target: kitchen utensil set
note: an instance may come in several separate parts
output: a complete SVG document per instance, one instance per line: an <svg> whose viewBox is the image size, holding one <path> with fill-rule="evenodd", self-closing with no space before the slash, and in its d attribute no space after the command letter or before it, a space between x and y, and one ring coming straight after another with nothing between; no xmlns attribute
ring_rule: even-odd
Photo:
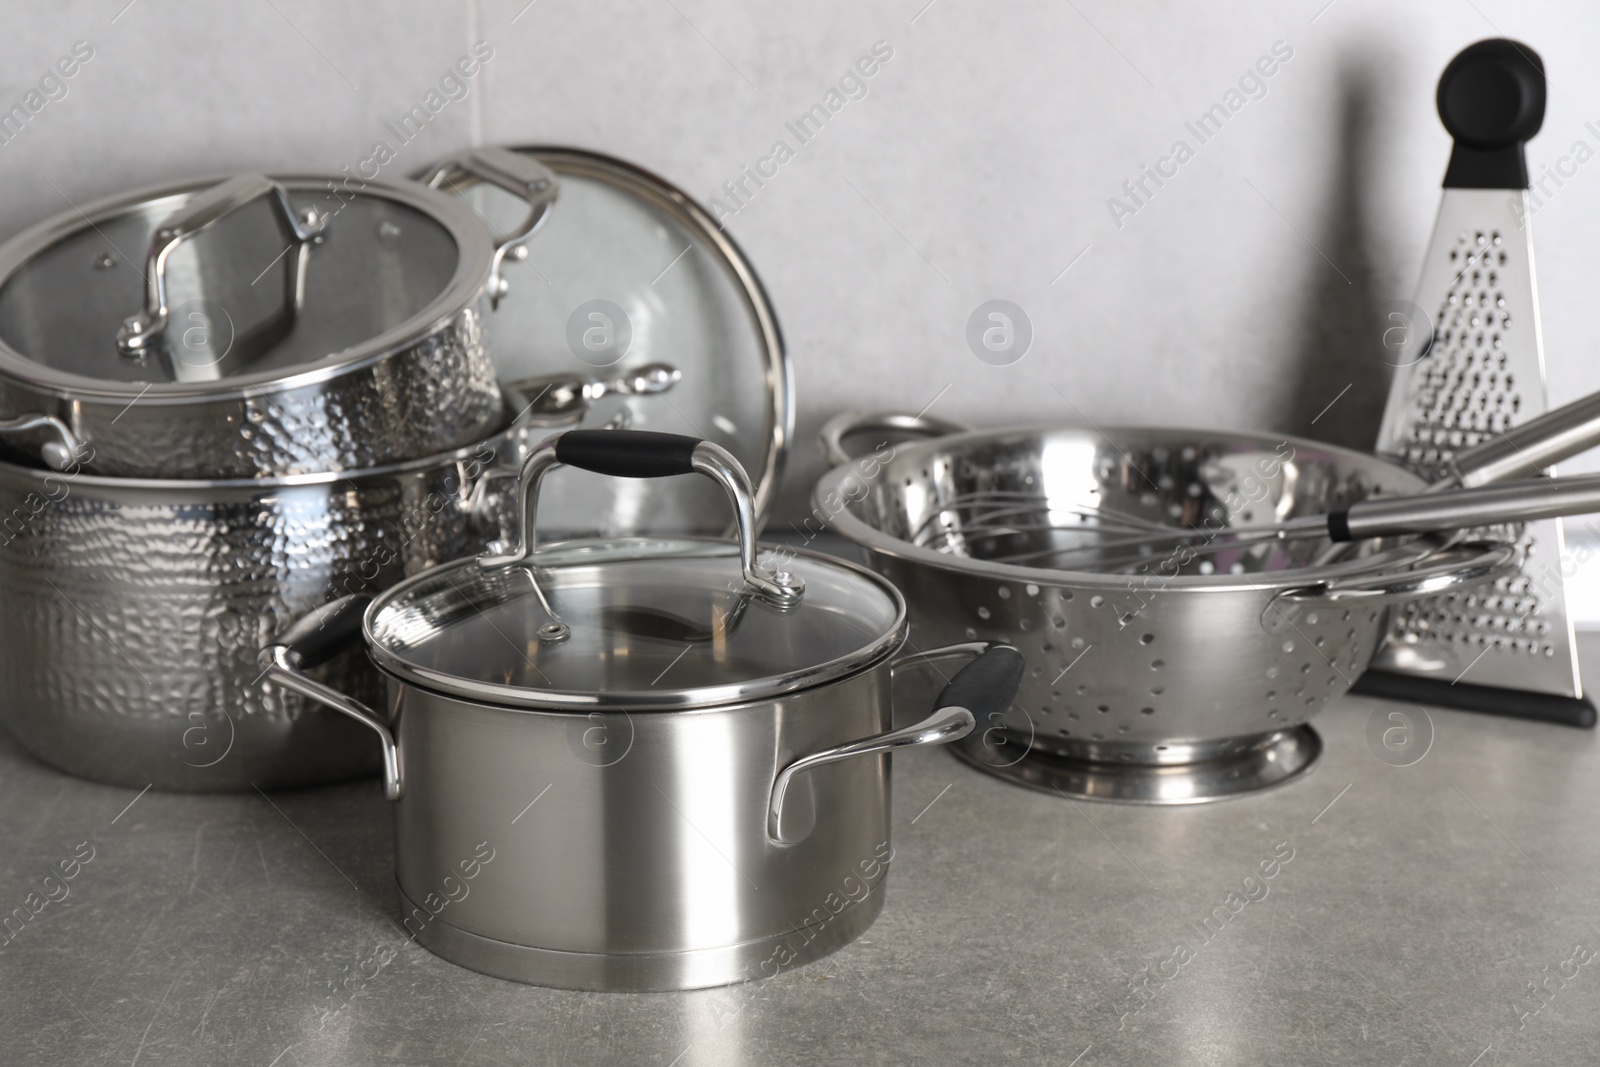
<svg viewBox="0 0 1600 1067"><path fill-rule="evenodd" d="M1521 151L1544 113L1543 68L1523 46L1492 40L1463 51L1440 81L1439 110L1457 143L1418 300L1436 320L1395 379L1378 458L1302 439L1210 429L1033 427L975 432L924 415L846 414L825 425L816 514L864 552L867 566L757 542L793 428L792 388L776 319L752 268L724 232L679 189L624 161L563 147L480 148L437 162L408 182L370 181L326 199L330 175L236 175L115 196L50 220L0 246L0 590L11 609L0 624L0 721L41 760L85 778L173 790L269 788L333 781L378 769L395 816L396 874L406 929L446 960L517 981L592 990L680 990L762 977L827 954L863 933L882 908L891 847L889 752L940 743L986 773L1055 795L1152 804L1199 803L1277 786L1306 774L1322 750L1309 719L1377 664L1394 677L1429 677L1488 657L1482 681L1539 691L1534 716L1586 722L1560 588L1523 595L1560 545L1559 517L1600 509L1600 477L1548 478L1546 467L1600 443L1600 395L1546 413ZM924 717L895 728L891 676L965 658ZM849 443L868 434L910 436L858 466Z"/></svg>

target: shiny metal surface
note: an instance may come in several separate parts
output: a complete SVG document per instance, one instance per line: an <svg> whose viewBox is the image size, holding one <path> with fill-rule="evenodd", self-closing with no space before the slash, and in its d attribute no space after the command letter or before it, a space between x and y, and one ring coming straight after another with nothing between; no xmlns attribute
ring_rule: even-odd
<svg viewBox="0 0 1600 1067"><path fill-rule="evenodd" d="M1386 537L1422 531L1444 531L1578 515L1600 510L1600 476L1591 475L1504 483L1471 489L1434 492L1399 498L1363 501L1349 507L1344 520L1351 538Z"/></svg>
<svg viewBox="0 0 1600 1067"><path fill-rule="evenodd" d="M33 414L0 419L0 438L33 436L36 431L43 431L43 441L38 447L39 458L47 468L58 471L65 471L75 466L75 457L83 453L83 446L74 433L57 417Z"/></svg>
<svg viewBox="0 0 1600 1067"><path fill-rule="evenodd" d="M554 420L555 424L567 425L581 422L594 402L608 396L652 396L669 392L682 378L682 372L670 364L657 362L633 366L620 373L603 376L591 374L567 374L517 380L511 384L529 399L531 417L537 420ZM628 428L632 420L621 418L625 411L611 417L616 428Z"/></svg>
<svg viewBox="0 0 1600 1067"><path fill-rule="evenodd" d="M1419 280L1415 305L1431 319L1432 342L1416 360L1397 369L1376 446L1380 453L1392 455L1431 477L1449 477L1452 458L1467 459L1474 445L1496 450L1477 454L1488 474L1511 462L1503 437L1546 411L1547 401L1527 191L1446 188ZM1374 667L1453 682L1470 669L1467 682L1575 697L1582 697L1573 627L1565 607L1560 519L1529 523L1519 539L1526 556L1521 574L1503 579L1482 593L1421 601L1396 611L1384 647L1372 662ZM1585 410L1577 409L1567 425L1574 443L1583 443Z"/></svg>
<svg viewBox="0 0 1600 1067"><path fill-rule="evenodd" d="M400 799L403 791L396 741L387 723L377 714L359 700L303 671L284 646L276 645L263 650L257 661L264 664L261 677L270 678L276 686L308 698L369 728L377 736L382 762L382 779L385 799L392 801Z"/></svg>
<svg viewBox="0 0 1600 1067"><path fill-rule="evenodd" d="M1220 523L1214 531L1148 522L1133 523L1103 508L1074 506L1041 494L985 494L980 504L971 499L950 502L913 536L918 543L931 526L949 526L948 512L960 512L960 534L968 542L980 528L989 536L1048 530L1054 535L1080 535L1081 545L1025 552L1021 558L1044 561L1056 569L1125 569L1129 563L1146 564L1152 554L1163 556L1179 551L1197 556L1233 552L1252 545L1279 545L1298 539L1347 542L1430 533L1453 533L1469 528L1523 523L1548 518L1585 514L1600 510L1600 476L1530 479L1468 489L1431 487L1423 492L1362 500L1326 515L1309 514L1274 523L1257 522L1224 530L1225 513L1218 507L1210 515ZM1332 556L1318 554L1311 563L1327 562ZM1019 559L1014 555L1003 558L1010 563Z"/></svg>
<svg viewBox="0 0 1600 1067"><path fill-rule="evenodd" d="M771 976L827 956L865 933L882 911L885 895L881 878L876 885L857 880L833 898L843 904L836 913L827 909L825 922L816 919L816 908L808 917L812 922L740 944L678 952L593 953L552 950L487 938L460 929L444 917L422 925L415 941L445 960L489 976L556 988L604 991L659 992L700 989ZM410 917L430 914L430 909L399 891L402 913Z"/></svg>
<svg viewBox="0 0 1600 1067"><path fill-rule="evenodd" d="M693 449L692 468L723 488L734 511L735 534L744 585L771 604L786 609L798 606L804 594L805 580L790 571L768 569L757 560L757 522L751 485L745 471L724 448L703 440ZM549 438L533 450L524 462L518 478L516 515L521 519L510 552L490 552L479 558L479 567L488 570L520 564L533 568L537 550L536 514L541 487L547 474L562 465L555 448L559 438Z"/></svg>
<svg viewBox="0 0 1600 1067"><path fill-rule="evenodd" d="M282 626L333 597L356 590L376 591L444 561L473 554L502 532L496 495L475 515L467 505L474 484L501 462L519 462L526 447L526 429L518 429L439 457L365 471L222 482L116 479L70 470L61 474L0 463L0 596L8 607L0 627L0 721L33 755L69 773L106 782L187 791L285 787L344 779L373 771L379 751L361 727L292 693L261 688L255 652ZM340 657L317 675L357 699L378 700L382 683L359 653Z"/></svg>
<svg viewBox="0 0 1600 1067"><path fill-rule="evenodd" d="M388 704L407 788L395 807L397 876L402 894L425 907L401 916L409 932L431 925L432 914L481 842L496 852L466 896L438 915L454 929L500 943L565 954L564 966L540 969L547 960L531 956L511 974L485 946L447 942L433 946L466 967L528 981L581 988L682 988L760 978L760 960L741 960L727 950L793 933L825 932L845 909L880 886L889 853L889 759L876 755L822 767L807 776L806 795L815 824L802 841L779 845L767 837L767 805L774 776L791 760L890 728L887 663L847 679L749 706L682 712L598 712L585 715L502 709L461 701L392 679ZM665 957L649 974L622 970L641 953ZM827 942L811 942L819 956Z"/></svg>
<svg viewBox="0 0 1600 1067"><path fill-rule="evenodd" d="M144 308L124 321L116 336L118 350L126 357L145 359L166 334L170 317L167 277L169 259L179 243L193 237L257 199L264 199L278 211L280 224L289 231L290 246L286 253L285 304L277 320L292 320L304 297L302 247L321 236L326 231L326 219L313 209L298 214L284 186L262 175L244 174L220 183L193 198L161 223L151 237L143 273L146 287ZM214 380L220 377L221 358L203 361L170 357L166 372L173 381ZM248 359L257 353L245 353L243 343L235 343L228 354ZM288 328L287 323L267 334L273 342ZM211 355L208 345L202 350Z"/></svg>
<svg viewBox="0 0 1600 1067"><path fill-rule="evenodd" d="M1365 542L1356 556L1327 566L1313 566L1314 544L1248 545L1215 557L1152 556L1141 573L1080 573L991 559L1050 546L1048 533L964 539L959 524L946 524L936 542L918 546L910 538L953 497L978 492L1031 492L1068 505L1090 503L1174 523L1220 499L1239 521L1289 520L1304 512L1320 513L1370 496L1420 491L1424 480L1384 460L1299 439L1220 431L1113 427L1096 430L1046 427L963 434L881 448L822 477L813 496L815 518L865 549L868 565L903 590L911 617L911 644L924 648L966 640L1006 641L1021 648L1030 668L1014 706L979 731L1001 730L1022 751L1040 750L1091 764L1174 765L1213 759L1301 725L1352 685L1370 659L1385 624L1383 603L1289 607L1295 597L1326 597L1343 586L1395 585L1439 550L1434 541ZM1452 559L1445 571L1467 573L1494 562L1480 549Z"/></svg>
<svg viewBox="0 0 1600 1067"><path fill-rule="evenodd" d="M747 701L814 686L849 675L888 655L903 639L906 606L886 581L858 566L811 553L785 551L787 568L808 580L810 590L796 608L778 608L743 588L738 549L726 542L685 538L620 538L555 544L539 551L533 565L484 568L475 560L463 559L397 585L379 597L367 615L367 635L374 661L392 674L439 692L506 706L584 711L599 708L693 708Z"/></svg>
<svg viewBox="0 0 1600 1067"><path fill-rule="evenodd" d="M626 991L698 988L761 978L823 955L860 934L876 915L890 858L888 752L894 748L950 742L972 729L973 713L963 708L939 708L916 730L891 730L890 661L884 659L847 677L761 702L673 712L634 708L576 714L559 710L501 707L451 697L391 676L386 721L394 739L396 864L405 928L426 947L465 967L514 980L566 988ZM266 648L271 685L290 684L369 726L378 716L297 674L293 650Z"/></svg>
<svg viewBox="0 0 1600 1067"><path fill-rule="evenodd" d="M662 178L625 161L572 148L533 146L513 149L551 169L561 183L561 194L523 261L504 266L510 290L493 317L484 319L486 343L504 380L585 375L649 361L668 362L683 374L668 396L614 394L591 404L581 424L585 429L616 425L697 436L725 447L752 476L757 518L764 521L774 499L794 425L793 380L774 310L753 267L727 233L689 196ZM672 486L634 480L599 485L559 471L546 487L564 534L612 536L635 532L711 535L725 531L720 493L711 485ZM625 351L578 355L570 329L574 316L598 299L621 308L631 339ZM525 206L495 187L462 174L451 185L499 233L513 233L524 217Z"/></svg>
<svg viewBox="0 0 1600 1067"><path fill-rule="evenodd" d="M112 197L53 218L0 245L0 419L43 414L58 419L94 451L87 469L116 476L225 479L368 468L463 447L492 435L501 418L499 388L482 333L493 248L487 228L457 199L410 183L370 182L330 194L327 175L276 176L299 212L314 208L326 221L326 234L292 267L277 214L266 200L253 201L167 253L168 300L185 321L168 333L202 377L220 360L226 377L175 381L165 359L130 360L118 354L114 338L125 317L146 303L140 263L126 261L122 249L145 249L163 223L216 181L193 181ZM7 446L32 459L50 436L8 436ZM291 322L281 322L287 284L297 279L305 294Z"/></svg>
<svg viewBox="0 0 1600 1067"><path fill-rule="evenodd" d="M448 185L452 190L463 177L490 183L524 200L529 208L524 220L507 234L496 234L491 276L487 287L494 308L510 289L502 271L505 259L526 259L526 241L543 225L559 195L559 182L553 173L531 157L496 146L480 146L439 164L421 180L428 186L435 189Z"/></svg>
<svg viewBox="0 0 1600 1067"><path fill-rule="evenodd" d="M888 753L901 748L946 743L964 738L972 732L976 722L972 710L960 707L939 707L925 719L911 725L800 757L782 769L774 780L768 812L768 834L775 843L792 844L810 833L814 819L811 803L805 802L806 816L797 816L789 802L791 789L799 778L818 767L877 753Z"/></svg>
<svg viewBox="0 0 1600 1067"><path fill-rule="evenodd" d="M1600 392L1579 399L1486 437L1478 444L1455 453L1448 463L1453 476L1444 479L1442 485L1456 482L1467 487L1477 487L1519 478L1530 478L1556 463L1600 445Z"/></svg>
<svg viewBox="0 0 1600 1067"><path fill-rule="evenodd" d="M1322 742L1313 727L1302 725L1292 729L1240 740L1230 751L1202 761L1174 764L1148 764L1092 762L1064 757L1039 747L1020 754L1014 741L994 731L978 731L952 747L952 752L972 767L1026 788L1066 798L1140 805L1173 806L1214 802L1290 784L1311 773L1322 753Z"/></svg>

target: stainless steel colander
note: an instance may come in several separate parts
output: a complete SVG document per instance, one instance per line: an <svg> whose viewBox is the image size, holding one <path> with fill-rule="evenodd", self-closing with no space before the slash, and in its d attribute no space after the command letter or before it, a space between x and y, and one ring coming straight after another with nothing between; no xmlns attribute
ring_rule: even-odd
<svg viewBox="0 0 1600 1067"><path fill-rule="evenodd" d="M1492 580L1515 569L1516 552L1504 542L1443 547L1430 538L1370 540L1340 562L1317 564L1318 542L1303 541L1192 555L1153 556L1138 567L1110 573L1050 569L1047 560L1067 527L1087 513L1116 513L1120 521L1175 526L1219 510L1236 522L1277 522L1327 512L1365 498L1423 491L1424 479L1380 458L1295 438L1197 429L1039 427L963 433L879 449L851 463L839 444L851 428L878 425L873 416L843 416L824 430L834 468L817 483L815 517L865 549L869 565L896 584L906 596L916 648L982 639L1006 641L1022 649L1029 668L1016 701L960 747L963 758L1020 783L1080 797L1159 803L1211 800L1288 781L1313 764L1321 745L1306 721L1360 677L1381 638L1388 604ZM1026 500L1037 522L961 527L972 500Z"/></svg>

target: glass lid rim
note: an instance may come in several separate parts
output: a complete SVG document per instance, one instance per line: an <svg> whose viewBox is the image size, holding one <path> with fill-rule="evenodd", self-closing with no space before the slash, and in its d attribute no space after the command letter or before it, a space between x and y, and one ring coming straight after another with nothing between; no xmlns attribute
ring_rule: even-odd
<svg viewBox="0 0 1600 1067"><path fill-rule="evenodd" d="M380 334L342 350L289 368L224 378L214 382L123 382L62 371L20 352L0 337L0 377L53 393L64 399L127 400L138 396L145 405L180 405L199 399L249 399L319 384L378 362L398 350L439 330L462 309L472 307L483 293L492 269L493 241L487 229L459 199L413 182L380 178L367 180L354 196L391 201L422 214L448 234L457 249L455 268L445 287L416 313ZM65 240L155 202L194 194L241 174L260 173L286 187L290 193L322 192L328 182L344 181L343 173L238 171L162 183L103 197L50 217L0 243L0 290L10 284L30 263Z"/></svg>
<svg viewBox="0 0 1600 1067"><path fill-rule="evenodd" d="M901 647L910 629L905 598L891 582L862 565L805 548L793 548L767 543L758 544L758 549L780 547L810 562L865 580L888 600L894 615L876 636L857 649L825 661L741 681L686 688L637 691L608 691L548 689L489 682L418 665L376 638L375 623L380 614L393 609L420 587L455 572L476 568L478 557L471 556L428 569L380 593L363 613L362 633L369 656L379 668L401 680L448 696L505 708L558 712L610 709L662 710L718 707L757 701L838 681L869 669ZM652 541L723 547L737 561L737 545L721 538L675 535L654 537L578 538L542 544L541 550ZM671 558L642 556L635 560L613 562L649 562ZM804 599L797 610L805 610Z"/></svg>
<svg viewBox="0 0 1600 1067"><path fill-rule="evenodd" d="M795 432L797 407L793 370L775 307L757 270L736 239L694 198L662 175L621 157L589 149L567 145L494 142L497 147L534 157L561 178L576 174L593 177L631 196L642 197L671 215L696 235L701 248L714 251L740 292L753 321L755 338L761 350L767 398L763 413L769 429L760 466L746 465L756 489L755 507L758 517L766 516L774 504ZM443 156L411 174L413 178L425 177L460 154ZM477 178L465 174L451 184L457 196L481 183ZM529 241L529 248L537 246L537 234Z"/></svg>

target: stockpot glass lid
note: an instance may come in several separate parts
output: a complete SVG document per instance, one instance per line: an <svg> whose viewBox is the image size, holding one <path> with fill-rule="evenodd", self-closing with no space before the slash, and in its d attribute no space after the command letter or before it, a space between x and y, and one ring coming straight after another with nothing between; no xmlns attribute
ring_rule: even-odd
<svg viewBox="0 0 1600 1067"><path fill-rule="evenodd" d="M503 381L522 382L529 397L539 396L542 383L585 380L594 395L578 427L629 428L693 435L724 446L753 477L758 517L764 515L777 486L793 422L791 382L776 317L752 267L726 233L686 194L661 178L622 160L572 148L526 147L514 151L531 156L559 177L560 194L522 258L503 265L506 291L485 326L485 339ZM596 485L560 471L546 485L553 533L607 536L640 531L661 534L718 534L725 514L715 486L669 487L645 481ZM492 184L454 173L438 187L459 194L500 235L514 232L528 212L525 204ZM644 393L610 386L645 367L667 368L676 373L669 387ZM437 175L450 167L448 160L430 171Z"/></svg>
<svg viewBox="0 0 1600 1067"><path fill-rule="evenodd" d="M263 384L313 368L359 361L424 334L438 319L477 299L488 277L492 247L483 224L450 198L410 183L350 182L342 175L269 177L245 174L232 179L196 181L115 197L65 213L0 246L0 338L4 371L68 390L77 387L183 394ZM153 307L150 284L158 274L165 287L166 320L140 340L128 323ZM184 230L155 265L157 231Z"/></svg>
<svg viewBox="0 0 1600 1067"><path fill-rule="evenodd" d="M473 558L427 572L379 597L365 617L369 647L380 666L410 681L480 702L535 708L700 707L757 700L823 683L854 672L899 646L906 626L903 600L889 583L861 567L809 553L784 553L781 569L805 585L795 605L781 608L747 584L736 544L688 538L631 538L558 543L539 549L532 560L490 567Z"/></svg>

